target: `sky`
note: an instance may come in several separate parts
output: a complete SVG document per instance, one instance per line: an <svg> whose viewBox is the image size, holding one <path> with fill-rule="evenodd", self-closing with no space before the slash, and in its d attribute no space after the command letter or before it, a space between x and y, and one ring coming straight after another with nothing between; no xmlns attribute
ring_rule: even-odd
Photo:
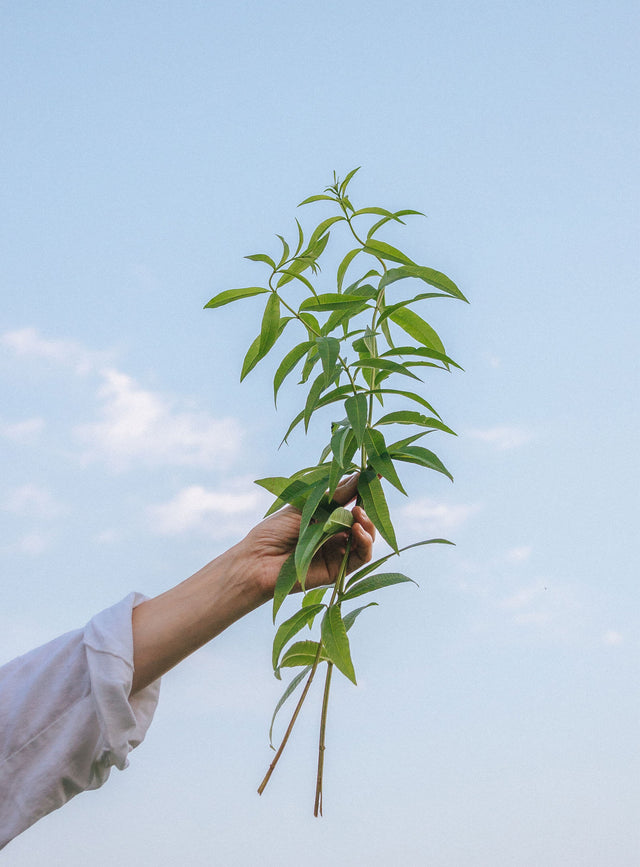
<svg viewBox="0 0 640 867"><path fill-rule="evenodd" d="M421 262L452 276L472 303L434 306L431 320L464 372L426 380L424 393L458 435L432 441L456 481L424 472L407 478L409 498L390 498L401 544L443 535L457 544L407 552L400 566L420 584L386 589L350 633L359 687L337 678L328 723L323 820L312 818L319 696L312 696L265 795L255 793L270 760L267 729L281 689L269 666L273 630L268 607L255 611L165 677L154 722L127 769L34 826L3 851L6 867L129 864L336 865L632 867L640 857L638 735L639 620L637 599L638 431L638 9L632 2L465 2L328 0L325 4L216 2L37 2L1 3L0 260L0 663L79 625L135 589L152 596L182 580L243 537L270 504L253 479L290 472L314 460L327 435L321 424L277 447L302 398L292 382L273 409L269 357L240 384L242 357L260 328L261 303L203 311L208 298L225 289L254 284L264 273L244 255L279 249L275 233L294 237L296 216L311 229L326 211L296 208L298 202L360 165L350 190L357 205L417 209L428 215L387 236Z"/></svg>

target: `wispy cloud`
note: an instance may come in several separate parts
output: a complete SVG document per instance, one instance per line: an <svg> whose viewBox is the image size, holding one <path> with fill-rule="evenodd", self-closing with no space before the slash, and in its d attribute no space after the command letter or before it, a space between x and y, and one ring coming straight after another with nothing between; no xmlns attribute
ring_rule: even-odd
<svg viewBox="0 0 640 867"><path fill-rule="evenodd" d="M180 407L175 399L141 387L131 376L114 369L102 371L102 384L98 391L99 421L77 426L73 433L85 449L83 457L88 460L104 459L120 470L133 465L161 465L211 467L227 464L240 451L241 431L238 422L231 418L218 419L205 412Z"/></svg>
<svg viewBox="0 0 640 867"><path fill-rule="evenodd" d="M264 510L264 494L257 489L251 490L248 481L227 490L215 490L196 485L185 487L170 501L149 507L148 517L155 531L162 535L177 535L187 533L203 534L213 538L220 538L236 534L239 526L244 526L249 521L258 519Z"/></svg>
<svg viewBox="0 0 640 867"><path fill-rule="evenodd" d="M51 492L40 486L32 484L25 484L11 491L4 499L2 503L3 510L21 517L40 519L52 519L64 512L64 508Z"/></svg>
<svg viewBox="0 0 640 867"><path fill-rule="evenodd" d="M484 429L473 429L466 432L466 436L484 443L500 450L507 450L517 448L527 443L533 439L533 432L519 426L511 426L505 425Z"/></svg>
<svg viewBox="0 0 640 867"><path fill-rule="evenodd" d="M18 443L31 443L36 440L44 429L45 423L42 418L32 418L17 422L0 422L0 437Z"/></svg>
<svg viewBox="0 0 640 867"><path fill-rule="evenodd" d="M83 375L92 372L99 365L105 363L108 357L105 353L92 352L82 345L70 340L53 340L43 337L38 330L32 327L27 327L22 329L6 332L0 336L0 344L22 358L30 357L56 363L73 369L76 374Z"/></svg>
<svg viewBox="0 0 640 867"><path fill-rule="evenodd" d="M414 529L419 529L424 532L430 534L446 533L456 529L464 523L473 515L479 511L479 504L446 504L425 498L415 500L412 504L399 508L400 520Z"/></svg>
<svg viewBox="0 0 640 867"><path fill-rule="evenodd" d="M505 560L510 563L516 564L525 562L530 558L533 550L531 546L518 546L509 549L505 554Z"/></svg>
<svg viewBox="0 0 640 867"><path fill-rule="evenodd" d="M623 643L624 639L623 635L619 632L615 630L607 630L602 637L602 642L607 646L615 646L619 645Z"/></svg>

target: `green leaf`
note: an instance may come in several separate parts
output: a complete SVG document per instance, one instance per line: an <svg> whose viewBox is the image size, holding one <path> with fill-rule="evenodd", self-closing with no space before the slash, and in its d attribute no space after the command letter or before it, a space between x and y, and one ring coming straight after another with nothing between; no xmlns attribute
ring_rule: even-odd
<svg viewBox="0 0 640 867"><path fill-rule="evenodd" d="M294 560L294 554L291 554L284 563L281 568L274 588L273 607L273 622L275 623L276 616L284 600L292 589L297 581L297 575Z"/></svg>
<svg viewBox="0 0 640 867"><path fill-rule="evenodd" d="M287 700L295 691L298 686L310 671L313 666L309 665L294 677L285 690L282 696L276 706L273 714L269 731L269 741L272 748L273 748L273 729L276 717L278 713Z"/></svg>
<svg viewBox="0 0 640 867"><path fill-rule="evenodd" d="M401 308L390 314L390 319L412 337L427 347L444 354L445 350L440 338L432 327L416 313L406 308Z"/></svg>
<svg viewBox="0 0 640 867"><path fill-rule="evenodd" d="M327 384L334 372L340 351L340 341L333 337L322 336L315 339L322 362L323 368Z"/></svg>
<svg viewBox="0 0 640 867"><path fill-rule="evenodd" d="M344 179L340 185L339 190L340 196L344 196L346 190L348 185L355 174L359 171L360 167L357 167L349 172Z"/></svg>
<svg viewBox="0 0 640 867"><path fill-rule="evenodd" d="M386 359L373 358L355 360L351 364L352 367L365 368L369 368L401 374L415 379L421 381L415 374L402 365Z"/></svg>
<svg viewBox="0 0 640 867"><path fill-rule="evenodd" d="M301 202L298 206L299 207L304 205L310 203L322 200L325 200L333 202L337 202L336 198L326 195L319 194L321 195L316 195L309 197Z"/></svg>
<svg viewBox="0 0 640 867"><path fill-rule="evenodd" d="M369 462L376 472L385 478L402 493L406 495L406 492L401 483L394 466L386 446L383 435L380 431L370 428L365 431L364 442Z"/></svg>
<svg viewBox="0 0 640 867"><path fill-rule="evenodd" d="M278 392L285 378L295 367L313 344L312 342L307 341L295 347L285 355L276 372L274 378L274 403L276 402Z"/></svg>
<svg viewBox="0 0 640 867"><path fill-rule="evenodd" d="M327 536L323 529L323 524L311 524L299 537L294 554L295 567L298 579L304 590L306 575L312 560L319 549L327 538Z"/></svg>
<svg viewBox="0 0 640 867"><path fill-rule="evenodd" d="M324 587L321 587L310 590L305 593L301 604L303 608L307 607L316 606L321 603L329 588L328 585Z"/></svg>
<svg viewBox="0 0 640 867"><path fill-rule="evenodd" d="M276 285L276 288L280 288L295 279L304 284L312 293L315 297L316 292L310 281L300 273L301 269L296 270L292 266L291 268L280 271L281 276Z"/></svg>
<svg viewBox="0 0 640 867"><path fill-rule="evenodd" d="M451 296L468 303L468 300L452 280L442 273L433 269L423 266L413 264L403 268L393 270L399 270L405 272L402 276L417 278Z"/></svg>
<svg viewBox="0 0 640 867"><path fill-rule="evenodd" d="M357 394L350 397L345 400L345 410L356 439L357 445L361 446L367 423L368 413L368 402L365 394Z"/></svg>
<svg viewBox="0 0 640 867"><path fill-rule="evenodd" d="M441 353L423 346L418 347L404 346L399 346L381 353L381 357L398 356L417 356L431 358L437 361L441 361L446 367L453 366L460 370L464 369L447 355Z"/></svg>
<svg viewBox="0 0 640 867"><path fill-rule="evenodd" d="M205 308L215 308L220 307L242 298L251 297L268 292L270 290L260 287L248 287L238 289L226 290L213 297L205 306Z"/></svg>
<svg viewBox="0 0 640 867"><path fill-rule="evenodd" d="M368 239L364 247L365 252L380 258L408 265L415 265L412 260L401 251L384 242L372 239Z"/></svg>
<svg viewBox="0 0 640 867"><path fill-rule="evenodd" d="M340 506L333 510L323 525L323 532L328 536L332 536L349 528L353 525L354 519L352 513L344 507Z"/></svg>
<svg viewBox="0 0 640 867"><path fill-rule="evenodd" d="M309 623L325 606L321 604L303 608L294 614L294 615L282 623L276 632L273 643L272 654L272 666L275 671L278 667L278 663L282 650L289 641L295 635Z"/></svg>
<svg viewBox="0 0 640 867"><path fill-rule="evenodd" d="M352 386L349 384L340 386L324 395L319 399L315 407L314 411L332 403L339 401L347 394L352 393ZM281 443L285 443L291 433L304 418L305 411L303 410L292 421Z"/></svg>
<svg viewBox="0 0 640 867"><path fill-rule="evenodd" d="M382 425L395 423L416 425L440 430L455 436L455 432L439 420L434 418L431 418L417 412L404 410L390 413L377 420L376 425Z"/></svg>
<svg viewBox="0 0 640 867"><path fill-rule="evenodd" d="M304 236L302 228L299 221L298 222L297 217L295 221L297 226L298 232L298 244L293 258L297 257L301 250L304 242Z"/></svg>
<svg viewBox="0 0 640 867"><path fill-rule="evenodd" d="M299 535L302 535L306 530L315 514L317 508L325 494L326 488L326 481L323 477L311 490L302 510L301 521Z"/></svg>
<svg viewBox="0 0 640 867"><path fill-rule="evenodd" d="M271 257L266 254L259 253L246 256L244 258L254 261L259 261L268 264L275 272L276 268L276 265L274 261Z"/></svg>
<svg viewBox="0 0 640 867"><path fill-rule="evenodd" d="M315 661L318 649L318 641L303 641L297 642L288 649L280 662L280 668L313 665ZM326 661L328 658L325 653L320 653L320 661Z"/></svg>
<svg viewBox="0 0 640 867"><path fill-rule="evenodd" d="M282 256L278 264L278 268L282 266L289 256L290 252L289 246L283 236L277 235L281 242L283 247L283 251Z"/></svg>
<svg viewBox="0 0 640 867"><path fill-rule="evenodd" d="M343 617L343 621L345 628L347 632L351 629L357 617L365 610L371 607L377 607L378 603L374 602L370 603L349 612Z"/></svg>
<svg viewBox="0 0 640 867"><path fill-rule="evenodd" d="M339 221L345 221L345 216L340 215L329 218L321 222L312 233L309 243L309 249L313 248L320 238L322 238L332 225Z"/></svg>
<svg viewBox="0 0 640 867"><path fill-rule="evenodd" d="M415 581L400 573L379 573L365 578L362 580L351 585L341 598L341 602L346 601L376 590L401 583L413 583L417 585Z"/></svg>
<svg viewBox="0 0 640 867"><path fill-rule="evenodd" d="M433 544L441 544L454 545L449 540L438 538L425 540L410 544L388 554L368 564L350 577L346 585L346 590L389 560L390 558L413 548Z"/></svg>
<svg viewBox="0 0 640 867"><path fill-rule="evenodd" d="M302 384L306 383L315 366L320 359L317 346L314 340L310 348L302 370L301 378L299 384Z"/></svg>
<svg viewBox="0 0 640 867"><path fill-rule="evenodd" d="M441 473L445 475L453 481L453 477L436 455L432 452L422 447L416 446L407 446L399 450L393 449L391 453L394 459L410 463L414 463Z"/></svg>
<svg viewBox="0 0 640 867"><path fill-rule="evenodd" d="M358 491L367 514L379 531L385 541L397 552L398 548L397 542L383 490L375 470L367 470L361 473L358 482Z"/></svg>
<svg viewBox="0 0 640 867"><path fill-rule="evenodd" d="M365 207L357 210L354 214L354 216L369 214L384 216L393 219L394 215L386 209L378 207Z"/></svg>
<svg viewBox="0 0 640 867"><path fill-rule="evenodd" d="M363 305L363 299L356 296L338 293L323 293L315 297L305 299L301 304L299 310L301 311L324 312L338 310L344 310L350 308L357 308L364 309L367 305Z"/></svg>
<svg viewBox="0 0 640 867"><path fill-rule="evenodd" d="M346 630L341 614L340 605L333 605L327 609L322 621L321 634L322 640L328 659L349 679L356 685L356 679L350 652L350 648Z"/></svg>
<svg viewBox="0 0 640 867"><path fill-rule="evenodd" d="M326 377L323 371L313 382L309 391L305 405L304 411L304 422L305 432L307 431L313 412L318 408L318 404L321 394L327 387Z"/></svg>
<svg viewBox="0 0 640 867"><path fill-rule="evenodd" d="M362 248L355 248L347 253L338 267L337 272L337 283L338 291L341 291L345 274L350 264L356 256L356 255L362 251Z"/></svg>
<svg viewBox="0 0 640 867"><path fill-rule="evenodd" d="M423 406L435 415L439 417L439 415L432 405L419 395L415 393L407 391L392 389L380 389L380 394L393 394L401 396L413 401Z"/></svg>
<svg viewBox="0 0 640 867"><path fill-rule="evenodd" d="M266 305L262 321L260 338L259 353L261 357L267 354L274 344L277 338L280 321L280 302L278 296L273 292L269 298Z"/></svg>

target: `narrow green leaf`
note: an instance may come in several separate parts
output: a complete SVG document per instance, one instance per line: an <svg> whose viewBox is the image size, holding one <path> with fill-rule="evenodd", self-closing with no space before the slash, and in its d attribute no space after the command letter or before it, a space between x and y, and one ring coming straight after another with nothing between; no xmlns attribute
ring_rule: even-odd
<svg viewBox="0 0 640 867"><path fill-rule="evenodd" d="M323 529L323 524L311 524L299 537L294 554L295 567L298 579L304 590L307 571L314 556L327 538L326 534Z"/></svg>
<svg viewBox="0 0 640 867"><path fill-rule="evenodd" d="M353 260L362 250L362 248L355 248L347 253L338 267L337 272L337 283L338 291L341 291L345 274L350 264Z"/></svg>
<svg viewBox="0 0 640 867"><path fill-rule="evenodd" d="M383 476L387 480L402 493L406 495L406 492L401 483L394 466L386 446L383 435L380 431L369 428L365 431L364 442L369 462L379 475Z"/></svg>
<svg viewBox="0 0 640 867"><path fill-rule="evenodd" d="M277 613L286 597L294 586L297 580L297 575L294 560L294 554L291 554L284 563L281 568L274 588L273 607L273 622L275 623Z"/></svg>
<svg viewBox="0 0 640 867"><path fill-rule="evenodd" d="M416 356L434 359L441 362L447 367L452 366L460 370L464 369L447 355L428 348L423 346L417 347L413 346L399 346L381 353L381 357L406 356Z"/></svg>
<svg viewBox="0 0 640 867"><path fill-rule="evenodd" d="M407 391L392 389L382 389L379 391L383 394L393 394L401 396L413 401L423 406L435 415L440 417L437 411L433 407L432 405L419 395L415 393Z"/></svg>
<svg viewBox="0 0 640 867"><path fill-rule="evenodd" d="M326 490L326 481L323 477L311 490L302 510L301 521L299 535L302 535L306 530L314 516L314 514L324 495Z"/></svg>
<svg viewBox="0 0 640 867"><path fill-rule="evenodd" d="M389 317L396 324L412 337L427 347L444 354L445 350L440 338L432 327L416 313L406 308L402 308L393 312Z"/></svg>
<svg viewBox="0 0 640 867"><path fill-rule="evenodd" d="M301 202L298 206L299 207L309 203L316 202L316 201L325 200L335 202L337 201L337 199L328 195L324 195L320 194L321 195L316 195L309 197Z"/></svg>
<svg viewBox="0 0 640 867"><path fill-rule="evenodd" d="M260 338L259 353L262 357L266 354L274 344L277 338L280 321L280 302L278 296L273 292L269 298L263 315Z"/></svg>
<svg viewBox="0 0 640 867"><path fill-rule="evenodd" d="M408 265L415 265L412 260L401 251L384 242L372 239L368 239L364 247L364 252L369 253L380 258Z"/></svg>
<svg viewBox="0 0 640 867"><path fill-rule="evenodd" d="M316 343L320 357L322 361L323 369L327 384L330 380L334 373L340 350L340 341L333 337L329 337L323 336L316 338Z"/></svg>
<svg viewBox="0 0 640 867"><path fill-rule="evenodd" d="M412 579L400 573L379 573L365 578L362 580L351 585L349 589L341 596L341 602L346 601L376 590L401 583L413 583L417 586L416 582Z"/></svg>
<svg viewBox="0 0 640 867"><path fill-rule="evenodd" d="M365 368L371 368L388 372L401 374L422 381L404 366L395 362L386 359L374 358L354 360L351 364L352 367Z"/></svg>
<svg viewBox="0 0 640 867"><path fill-rule="evenodd" d="M268 292L268 289L260 287L248 287L238 289L226 290L213 297L205 306L205 308L215 308L220 307L242 298L251 297Z"/></svg>
<svg viewBox="0 0 640 867"><path fill-rule="evenodd" d="M274 403L276 402L278 392L285 378L295 367L313 344L309 340L295 347L286 354L279 366L274 377Z"/></svg>
<svg viewBox="0 0 640 867"><path fill-rule="evenodd" d="M315 229L310 238L309 245L309 249L313 248L320 238L322 238L332 225L339 221L345 221L345 217L341 215L334 216L322 221Z"/></svg>
<svg viewBox="0 0 640 867"><path fill-rule="evenodd" d="M278 667L278 662L282 651L285 646L291 639L295 635L307 625L325 606L321 604L300 609L291 617L282 623L276 632L273 643L272 654L272 666L275 671Z"/></svg>
<svg viewBox="0 0 640 867"><path fill-rule="evenodd" d="M259 253L250 255L243 257L249 260L262 262L267 264L274 270L276 270L276 265L274 261L271 257L266 254Z"/></svg>
<svg viewBox="0 0 640 867"><path fill-rule="evenodd" d="M345 400L345 410L356 439L357 445L361 447L367 423L368 413L368 402L365 394L357 394L350 397Z"/></svg>
<svg viewBox="0 0 640 867"><path fill-rule="evenodd" d="M347 613L343 618L343 622L345 626L346 631L349 632L355 621L358 616L365 610L371 607L377 607L378 603L372 602L360 607Z"/></svg>
<svg viewBox="0 0 640 867"><path fill-rule="evenodd" d="M364 309L367 305L363 306L363 299L356 296L337 293L324 293L314 297L305 299L301 304L299 310L302 311L325 312L350 308L359 308Z"/></svg>
<svg viewBox="0 0 640 867"><path fill-rule="evenodd" d="M278 264L278 268L281 267L288 258L290 254L290 249L288 244L283 236L278 234L277 236L281 242L283 247L283 251L282 256Z"/></svg>
<svg viewBox="0 0 640 867"><path fill-rule="evenodd" d="M377 420L376 425L395 424L408 424L421 426L440 430L455 436L455 432L438 419L429 417L417 412L404 410L390 413Z"/></svg>
<svg viewBox="0 0 640 867"><path fill-rule="evenodd" d="M282 696L276 706L273 714L269 731L269 741L272 748L273 748L273 730L276 717L278 713L287 700L294 692L310 671L313 666L309 665L305 669L295 676L285 690Z"/></svg>
<svg viewBox="0 0 640 867"><path fill-rule="evenodd" d="M307 431L312 414L316 408L322 392L327 387L325 374L321 373L313 382L309 391L305 405L304 412L304 422L305 432Z"/></svg>
<svg viewBox="0 0 640 867"><path fill-rule="evenodd" d="M298 222L297 217L295 221L297 226L298 232L298 242L296 250L293 258L297 257L301 250L304 243L304 236L302 228L299 221Z"/></svg>
<svg viewBox="0 0 640 867"><path fill-rule="evenodd" d="M324 395L319 399L315 407L314 412L319 409L330 404L341 400L346 395L352 392L352 386L349 384L340 386ZM304 418L304 409L292 421L281 443L286 442L289 436L295 428Z"/></svg>
<svg viewBox="0 0 640 867"><path fill-rule="evenodd" d="M321 603L329 588L328 585L324 587L321 587L310 590L305 593L301 604L303 608L308 607L316 606Z"/></svg>
<svg viewBox="0 0 640 867"><path fill-rule="evenodd" d="M348 510L341 506L337 506L331 513L323 525L323 531L326 535L331 536L350 528L353 524L354 520L352 513Z"/></svg>
<svg viewBox="0 0 640 867"><path fill-rule="evenodd" d="M344 196L344 194L351 180L358 171L359 171L360 167L357 167L349 172L344 179L340 185L339 190L340 196Z"/></svg>
<svg viewBox="0 0 640 867"><path fill-rule="evenodd" d="M346 585L346 590L389 560L390 558L413 548L433 544L441 544L454 545L448 540L439 538L435 538L410 544L388 554L374 561L369 563L351 576Z"/></svg>
<svg viewBox="0 0 640 867"><path fill-rule="evenodd" d="M390 517L389 511L381 484L375 470L367 470L361 473L358 482L358 489L365 511L387 543L397 552L398 547L394 529Z"/></svg>
<svg viewBox="0 0 640 867"><path fill-rule="evenodd" d="M432 452L422 447L416 446L407 446L402 449L397 450L393 449L391 453L394 460L417 464L444 474L453 481L453 477L436 455Z"/></svg>
<svg viewBox="0 0 640 867"><path fill-rule="evenodd" d="M388 217L388 218L393 219L394 215L389 211L383 208L377 207L365 207L357 210L354 214L354 216L364 215L367 214L371 214Z"/></svg>
<svg viewBox="0 0 640 867"><path fill-rule="evenodd" d="M327 609L322 621L321 634L322 640L328 659L349 679L356 685L356 679L350 652L350 648L346 630L341 614L340 605L333 605Z"/></svg>
<svg viewBox="0 0 640 867"><path fill-rule="evenodd" d="M288 649L284 655L280 663L280 668L285 667L292 667L312 665L315 661L318 648L318 641L303 641L297 642ZM321 653L320 657L320 661L326 661L328 658L325 653Z"/></svg>
<svg viewBox="0 0 640 867"><path fill-rule="evenodd" d="M311 292L315 296L316 292L311 282L299 272L303 269L295 270L292 266L291 268L285 269L279 272L282 275L276 285L278 289L295 279L304 284Z"/></svg>

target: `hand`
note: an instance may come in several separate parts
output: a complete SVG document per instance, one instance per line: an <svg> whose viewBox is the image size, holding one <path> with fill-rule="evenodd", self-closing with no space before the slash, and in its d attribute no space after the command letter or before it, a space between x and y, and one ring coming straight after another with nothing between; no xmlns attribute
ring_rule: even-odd
<svg viewBox="0 0 640 867"><path fill-rule="evenodd" d="M301 512L291 506L286 506L254 527L241 543L245 548L245 553L255 564L256 576L265 597L270 598L273 594L276 581L282 565L294 550L299 534ZM346 550L347 538L351 535L351 546L347 569L350 573L371 559L375 529L373 524L361 507L355 505L353 509L354 523L349 532L338 533L326 542L314 557L306 578L306 588L310 589L335 582ZM346 505L356 498L358 474L341 481L332 499L340 505Z"/></svg>

